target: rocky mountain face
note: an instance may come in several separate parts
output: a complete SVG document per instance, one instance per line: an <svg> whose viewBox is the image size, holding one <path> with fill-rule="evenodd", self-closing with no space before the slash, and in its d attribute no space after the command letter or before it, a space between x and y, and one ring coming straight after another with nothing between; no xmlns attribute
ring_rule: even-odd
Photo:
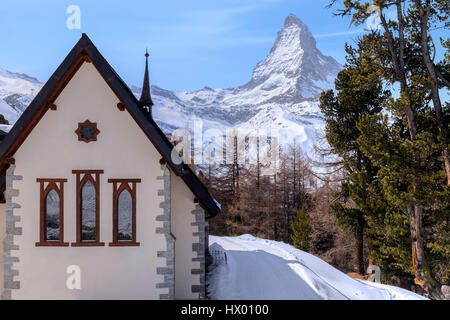
<svg viewBox="0 0 450 320"><path fill-rule="evenodd" d="M318 107L318 97L323 90L333 88L334 80L341 67L332 57L325 56L317 49L315 39L306 25L294 15L289 15L286 19L283 28L278 33L274 44L267 57L257 64L248 83L234 88L220 89L205 88L191 92L175 92L152 86L152 97L155 104L153 113L155 119L164 131L168 133L177 128L192 128L192 119L201 119L203 123L203 130L212 129L224 131L230 128L239 129L249 132L264 128L271 128L278 131L283 142L290 142L295 138L306 150L310 149L317 136L317 132L323 129L324 123ZM36 79L20 74L0 70L0 97L18 114L24 110L43 84ZM130 86L136 96L140 96L140 87ZM0 102L0 113L5 113L4 106ZM14 117L4 115L11 122L15 122Z"/></svg>
<svg viewBox="0 0 450 320"><path fill-rule="evenodd" d="M284 27L278 34L274 45L269 54L263 61L259 62L253 72L252 80L243 87L249 89L259 88L266 91L271 91L275 89L282 89L282 94L277 94L278 99L274 99L277 103L281 100L286 103L297 103L307 99L313 98L323 90L330 88L330 84L334 81L335 76L341 67L333 58L325 56L317 49L315 40L308 27L295 16L291 15L286 18Z"/></svg>

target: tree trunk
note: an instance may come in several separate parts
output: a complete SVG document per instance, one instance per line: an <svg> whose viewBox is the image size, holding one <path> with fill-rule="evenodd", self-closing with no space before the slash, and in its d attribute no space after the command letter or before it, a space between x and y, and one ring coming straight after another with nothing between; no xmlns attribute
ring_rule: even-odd
<svg viewBox="0 0 450 320"><path fill-rule="evenodd" d="M448 148L446 147L444 147L443 154L443 158L446 172L447 178L447 185L450 185L450 162Z"/></svg>
<svg viewBox="0 0 450 320"><path fill-rule="evenodd" d="M408 279L403 277L401 277L400 280L400 287L404 289L410 290L411 288L409 286Z"/></svg>
<svg viewBox="0 0 450 320"><path fill-rule="evenodd" d="M356 268L357 272L361 275L365 275L364 256L364 247L363 232L358 232L356 242L356 257L355 255Z"/></svg>
<svg viewBox="0 0 450 320"><path fill-rule="evenodd" d="M417 205L415 206L409 206L408 210L410 217L410 229L412 241L412 257L415 276L415 284L423 288L429 295L433 299L443 299L439 284L432 279L430 270L427 268L426 264L424 248L424 243L422 226L423 210L421 206Z"/></svg>
<svg viewBox="0 0 450 320"><path fill-rule="evenodd" d="M399 22L398 31L399 53L397 54L395 49L393 36L384 16L380 10L380 18L384 29L388 47L395 72L396 78L400 85L401 96L405 96L409 101L410 105L406 107L405 113L407 118L410 140L414 143L417 133L414 116L414 110L409 99L408 86L406 79L406 73L404 59L405 42L404 35L404 24L402 4L402 0L396 0L395 4L397 11L397 17ZM422 218L423 210L421 205L416 204L409 204L407 208L410 219L410 230L412 241L412 256L415 275L415 283L420 286L433 298L441 299L440 289L433 285L434 281L431 277L431 273L426 268L426 262L424 252L424 245L422 225ZM416 177L412 184L415 194L420 194L421 188L421 182L419 177ZM417 163L420 159L413 153L413 161Z"/></svg>
<svg viewBox="0 0 450 320"><path fill-rule="evenodd" d="M290 230L289 219L288 208L286 207L284 208L285 212L285 233L284 238L285 236L285 242L287 243L291 243L291 239L289 237L289 228Z"/></svg>
<svg viewBox="0 0 450 320"><path fill-rule="evenodd" d="M211 178L212 180L211 173L211 164L209 164L208 167L208 187L211 188L212 184Z"/></svg>
<svg viewBox="0 0 450 320"><path fill-rule="evenodd" d="M442 106L439 94L439 86L435 66L431 58L430 51L428 47L429 39L429 34L428 32L429 28L428 24L430 15L431 7L430 0L425 1L425 6L422 6L422 0L415 0L415 6L419 13L421 36L421 48L423 60L426 67L428 76L431 81L431 97L433 102L435 114L435 121L439 131L444 137L446 136L445 131L448 129L443 125L442 112ZM443 151L442 152L443 160L447 178L447 185L450 185L450 162L448 150L446 143L444 143Z"/></svg>
<svg viewBox="0 0 450 320"><path fill-rule="evenodd" d="M274 240L277 241L278 239L278 235L277 224L275 220L274 225Z"/></svg>
<svg viewBox="0 0 450 320"><path fill-rule="evenodd" d="M260 166L260 159L259 155L260 149L259 151L260 146L259 141L260 143L259 137L257 137L257 169L256 167L257 174L256 189L259 190L260 190L260 173L261 175Z"/></svg>

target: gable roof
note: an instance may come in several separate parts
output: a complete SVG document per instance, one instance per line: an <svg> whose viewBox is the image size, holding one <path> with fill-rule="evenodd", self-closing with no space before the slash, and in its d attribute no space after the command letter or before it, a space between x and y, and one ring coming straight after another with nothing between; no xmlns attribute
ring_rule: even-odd
<svg viewBox="0 0 450 320"><path fill-rule="evenodd" d="M219 205L213 198L205 186L194 173L189 166L183 163L177 164L172 161L171 156L173 145L152 118L148 117L136 98L129 88L101 54L86 34L83 33L81 38L23 113L0 144L0 171L3 172L16 151L45 113L53 104L56 99L84 62L92 63L126 109L143 131L173 172L182 178L198 200L200 205L207 211L211 217L217 215L220 211ZM2 179L0 179L0 191L3 187Z"/></svg>

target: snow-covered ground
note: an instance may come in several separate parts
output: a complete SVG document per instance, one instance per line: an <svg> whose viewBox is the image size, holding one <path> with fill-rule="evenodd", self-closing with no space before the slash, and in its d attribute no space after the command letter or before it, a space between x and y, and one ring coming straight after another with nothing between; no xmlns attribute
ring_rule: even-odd
<svg viewBox="0 0 450 320"><path fill-rule="evenodd" d="M210 268L207 281L209 285L208 290L209 295L212 299L227 300L319 300L323 299L354 300L404 300L427 299L412 292L396 287L357 280L350 277L318 258L284 243L257 238L250 235L245 235L238 237L222 237L210 236L210 250L219 251L223 250L226 254L227 262Z"/></svg>

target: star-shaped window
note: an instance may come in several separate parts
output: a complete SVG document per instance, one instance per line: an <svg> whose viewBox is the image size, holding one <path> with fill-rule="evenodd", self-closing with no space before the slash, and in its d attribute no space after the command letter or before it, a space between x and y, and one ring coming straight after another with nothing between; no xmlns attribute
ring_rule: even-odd
<svg viewBox="0 0 450 320"><path fill-rule="evenodd" d="M91 121L87 120L81 123L78 123L78 127L76 131L74 132L77 134L78 138L79 141L83 141L87 143L94 141L97 141L97 137L100 132L97 127L97 123L89 122Z"/></svg>

